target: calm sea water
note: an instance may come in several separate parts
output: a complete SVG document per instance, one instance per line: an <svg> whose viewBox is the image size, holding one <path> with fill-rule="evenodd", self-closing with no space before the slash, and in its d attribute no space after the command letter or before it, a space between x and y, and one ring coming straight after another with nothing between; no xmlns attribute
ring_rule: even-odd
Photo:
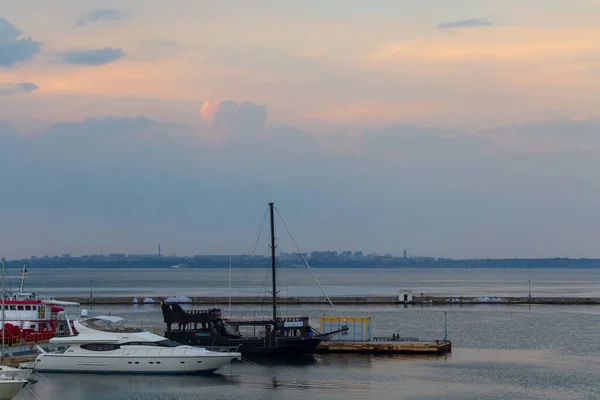
<svg viewBox="0 0 600 400"><path fill-rule="evenodd" d="M323 314L368 315L373 317L373 331L375 335L396 333L423 338L440 338L443 334L443 310L448 311L449 335L454 343L453 354L442 357L409 357L315 356L314 363L303 365L252 366L237 364L225 367L216 376L144 376L45 374L32 389L40 399L129 399L133 400L176 399L366 399L540 399L600 399L600 307L513 306L487 306L448 306L443 308L399 307L340 307L335 310L324 307L290 307L285 310L288 314L309 314L313 325L318 326L318 317ZM160 310L155 304L137 306L95 307L91 313L119 315L126 317L132 325L162 326ZM34 393L23 392L18 399L34 399ZM234 312L247 312L251 310L234 308Z"/></svg>
<svg viewBox="0 0 600 400"><path fill-rule="evenodd" d="M600 296L600 269L415 269L314 269L316 277L329 295L342 295L397 294L399 288L412 289L414 293L425 293L430 295L481 296L526 296L528 292L528 281L531 281L532 296ZM229 294L229 269L179 269L167 268L163 269L38 269L30 270L25 280L25 288L40 294L63 296L88 296L91 288L94 296L107 296L130 295L140 296L173 295L204 295L225 296ZM300 296L321 295L321 291L309 271L304 268L278 270L278 282L281 295ZM266 293L270 284L270 271L263 269L232 269L232 296ZM7 271L9 287L17 287L20 283L19 270Z"/></svg>
<svg viewBox="0 0 600 400"><path fill-rule="evenodd" d="M599 399L600 392L600 307L518 306L489 305L430 307L376 306L366 307L286 306L280 312L291 315L308 314L314 327L318 327L320 315L371 315L373 335L389 335L393 333L425 339L442 338L444 325L444 311L448 311L448 333L454 344L452 355L441 357L315 356L314 362L304 365L270 365L254 367L243 364L227 366L214 376L142 376L46 374L29 390L23 392L16 399L120 399L143 400L168 399L403 399L480 399L503 400L542 399ZM383 270L367 271L320 270L317 275L327 289L334 288L341 294L350 294L353 287L365 293L395 293L399 287L443 294L497 295L521 293L527 288L527 279L532 279L532 288L545 295L564 294L598 296L599 270L468 270ZM228 293L228 270L178 270L174 271L138 270L105 271L89 270L53 270L55 274L38 271L29 275L27 283L38 291L56 295L63 293L62 283L72 293L84 292L91 275L99 294L192 294L206 291ZM158 306L141 304L126 306L94 306L89 313L119 315L127 318L130 324L147 328L162 327L162 316ZM312 294L312 277L305 270L281 271L291 279L289 290ZM250 271L246 283L233 285L238 290L258 290L264 280L264 272ZM258 306L254 308L233 307L232 312L266 314L270 309ZM241 282L247 271L234 271L234 281Z"/></svg>

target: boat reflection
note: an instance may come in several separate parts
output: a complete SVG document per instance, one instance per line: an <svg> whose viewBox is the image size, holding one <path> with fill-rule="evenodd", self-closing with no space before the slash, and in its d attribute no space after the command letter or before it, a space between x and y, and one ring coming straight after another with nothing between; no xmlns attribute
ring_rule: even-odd
<svg viewBox="0 0 600 400"><path fill-rule="evenodd" d="M222 374L217 373L208 375L156 375L96 374L78 374L72 373L66 374L45 372L35 388L35 392L45 391L48 384L53 387L70 387L70 394L80 393L84 399L90 393L170 393L175 387L179 391L192 391L213 386L234 385L238 383L239 378L224 371Z"/></svg>

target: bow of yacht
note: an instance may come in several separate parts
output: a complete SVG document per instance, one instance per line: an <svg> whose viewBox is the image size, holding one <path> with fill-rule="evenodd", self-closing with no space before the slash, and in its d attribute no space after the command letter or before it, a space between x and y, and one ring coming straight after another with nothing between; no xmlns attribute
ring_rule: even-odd
<svg viewBox="0 0 600 400"><path fill-rule="evenodd" d="M34 366L35 371L115 373L155 373L159 374L188 373L211 373L221 368L233 360L241 357L240 352L220 352L183 345L143 330L124 326L125 320L115 316L99 316L74 322L76 335L56 337L49 341L59 350L51 352L43 352L35 359Z"/></svg>

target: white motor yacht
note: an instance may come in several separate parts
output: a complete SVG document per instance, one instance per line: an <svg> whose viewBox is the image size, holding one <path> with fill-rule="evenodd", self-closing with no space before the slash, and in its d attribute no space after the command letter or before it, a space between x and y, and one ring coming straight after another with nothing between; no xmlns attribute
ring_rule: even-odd
<svg viewBox="0 0 600 400"><path fill-rule="evenodd" d="M232 360L241 358L240 352L218 352L189 346L185 346L141 329L124 327L125 320L119 317L109 316L98 316L79 321L74 321L75 335L53 338L49 341L59 349L53 352L44 352L40 347L41 353L34 362L34 370L39 371L114 373L159 373L163 374L182 373L208 373L213 372L228 364Z"/></svg>

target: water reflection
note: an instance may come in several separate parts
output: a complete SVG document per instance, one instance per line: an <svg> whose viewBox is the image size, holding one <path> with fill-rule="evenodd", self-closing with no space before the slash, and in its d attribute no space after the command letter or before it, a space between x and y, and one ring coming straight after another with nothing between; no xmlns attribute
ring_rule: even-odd
<svg viewBox="0 0 600 400"><path fill-rule="evenodd" d="M286 358L254 357L240 361L234 361L234 363L243 363L253 365L271 367L275 368L285 366L300 366L298 367L314 365L318 362L313 354L304 354Z"/></svg>

